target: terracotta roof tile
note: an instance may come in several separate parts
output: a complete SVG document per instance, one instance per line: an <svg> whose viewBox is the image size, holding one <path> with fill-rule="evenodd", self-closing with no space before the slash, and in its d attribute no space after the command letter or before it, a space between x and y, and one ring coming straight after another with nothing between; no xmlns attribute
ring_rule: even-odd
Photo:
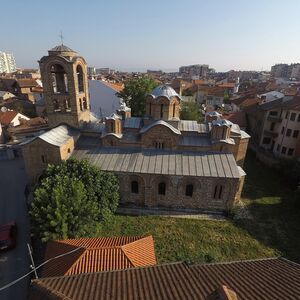
<svg viewBox="0 0 300 300"><path fill-rule="evenodd" d="M16 116L18 113L17 111L11 110L12 111L8 111L4 112L0 111L0 123L3 125L8 126Z"/></svg>
<svg viewBox="0 0 300 300"><path fill-rule="evenodd" d="M104 81L102 81L103 83L109 87L117 92L121 92L124 88L124 87L123 83L112 83Z"/></svg>
<svg viewBox="0 0 300 300"><path fill-rule="evenodd" d="M71 254L58 259L53 260L45 265L42 274L43 277L70 275L111 270L115 270L141 266L147 266L156 264L156 261L154 249L154 244L152 236L145 237L119 237L97 238L86 238L52 241L48 243L45 256L45 260L49 259L77 248L82 247L82 249Z"/></svg>
<svg viewBox="0 0 300 300"><path fill-rule="evenodd" d="M66 276L33 280L30 296L30 300L81 299L136 299L140 300L153 299L192 299L207 300L212 296L220 296L226 289L227 295L236 296L240 300L246 299L283 300L300 299L300 265L281 258L266 259L225 263L207 264L191 266L181 263L176 263L146 267L134 268L123 270L84 274L72 276ZM222 291L218 290L223 286Z"/></svg>

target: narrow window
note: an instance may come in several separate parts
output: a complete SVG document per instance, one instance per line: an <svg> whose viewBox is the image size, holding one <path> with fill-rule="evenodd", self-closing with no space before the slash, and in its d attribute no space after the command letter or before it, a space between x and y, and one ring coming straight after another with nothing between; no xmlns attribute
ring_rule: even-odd
<svg viewBox="0 0 300 300"><path fill-rule="evenodd" d="M150 103L149 106L149 115L153 114L152 113L152 103Z"/></svg>
<svg viewBox="0 0 300 300"><path fill-rule="evenodd" d="M294 130L293 134L293 138L297 138L299 133L299 130Z"/></svg>
<svg viewBox="0 0 300 300"><path fill-rule="evenodd" d="M286 133L286 137L287 135L288 137L292 135L291 134L292 130L291 129L287 129Z"/></svg>
<svg viewBox="0 0 300 300"><path fill-rule="evenodd" d="M158 194L161 195L165 195L166 191L166 186L165 182L160 182L158 186Z"/></svg>
<svg viewBox="0 0 300 300"><path fill-rule="evenodd" d="M175 113L176 105L174 102L173 107L173 119L175 117Z"/></svg>
<svg viewBox="0 0 300 300"><path fill-rule="evenodd" d="M216 199L220 199L222 198L223 186L221 185L216 185L214 191L214 198Z"/></svg>
<svg viewBox="0 0 300 300"><path fill-rule="evenodd" d="M273 121L270 126L270 130L273 131L275 127L275 123Z"/></svg>
<svg viewBox="0 0 300 300"><path fill-rule="evenodd" d="M83 97L83 107L85 111L87 108L87 102L86 97Z"/></svg>
<svg viewBox="0 0 300 300"><path fill-rule="evenodd" d="M111 123L111 132L114 132L114 125L115 124Z"/></svg>
<svg viewBox="0 0 300 300"><path fill-rule="evenodd" d="M46 160L44 155L42 155L41 158L42 162L45 163L46 163Z"/></svg>
<svg viewBox="0 0 300 300"><path fill-rule="evenodd" d="M186 187L185 195L191 197L192 197L193 193L193 184L187 184Z"/></svg>
<svg viewBox="0 0 300 300"><path fill-rule="evenodd" d="M289 112L286 112L285 119L287 119L289 115Z"/></svg>
<svg viewBox="0 0 300 300"><path fill-rule="evenodd" d="M76 69L77 73L78 89L79 92L84 92L83 76L83 71L81 66L79 64Z"/></svg>
<svg viewBox="0 0 300 300"><path fill-rule="evenodd" d="M284 134L285 127L282 127L281 134Z"/></svg>
<svg viewBox="0 0 300 300"><path fill-rule="evenodd" d="M286 147L282 147L281 153L284 154L286 153L287 148Z"/></svg>
<svg viewBox="0 0 300 300"><path fill-rule="evenodd" d="M294 121L296 118L296 113L291 113L290 117L290 121Z"/></svg>
<svg viewBox="0 0 300 300"><path fill-rule="evenodd" d="M219 191L218 198L221 199L222 195L223 186L221 186L223 185L219 186Z"/></svg>
<svg viewBox="0 0 300 300"><path fill-rule="evenodd" d="M68 153L71 153L71 149L69 147L67 150Z"/></svg>
<svg viewBox="0 0 300 300"><path fill-rule="evenodd" d="M139 193L139 189L138 182L136 181L132 181L131 184L131 193L139 194L137 193Z"/></svg>
<svg viewBox="0 0 300 300"><path fill-rule="evenodd" d="M58 111L59 109L59 104L57 100L55 99L54 98L53 103L54 111Z"/></svg>
<svg viewBox="0 0 300 300"><path fill-rule="evenodd" d="M293 148L289 148L288 151L288 155L291 156L293 155L294 149Z"/></svg>
<svg viewBox="0 0 300 300"><path fill-rule="evenodd" d="M70 99L66 99L65 102L65 109L67 112L71 112Z"/></svg>
<svg viewBox="0 0 300 300"><path fill-rule="evenodd" d="M83 100L79 99L80 109L80 111L83 111L82 101Z"/></svg>
<svg viewBox="0 0 300 300"><path fill-rule="evenodd" d="M160 117L161 118L163 118L163 104L161 104Z"/></svg>
<svg viewBox="0 0 300 300"><path fill-rule="evenodd" d="M280 150L280 145L278 143L277 148L277 152L281 151Z"/></svg>
<svg viewBox="0 0 300 300"><path fill-rule="evenodd" d="M297 122L300 122L300 113L298 116Z"/></svg>

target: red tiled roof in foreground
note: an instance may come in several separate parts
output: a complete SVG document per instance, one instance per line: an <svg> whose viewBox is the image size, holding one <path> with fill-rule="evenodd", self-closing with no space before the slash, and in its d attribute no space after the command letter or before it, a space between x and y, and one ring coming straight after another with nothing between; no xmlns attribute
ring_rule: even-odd
<svg viewBox="0 0 300 300"><path fill-rule="evenodd" d="M154 299L201 299L205 300L212 299L222 299L222 295L227 294L227 299L254 299L275 300L300 299L300 265L281 258L267 259L235 262L189 266L183 263L176 263L146 267L134 268L123 270L84 274L79 275L45 278L33 280L30 296L31 300L57 300L66 299L70 300L89 299L135 299L139 300Z"/></svg>
<svg viewBox="0 0 300 300"><path fill-rule="evenodd" d="M67 252L77 249L79 250L70 254L51 261L43 267L42 277L70 275L103 271L125 269L134 267L155 265L156 261L154 249L154 243L152 236L145 237L124 237L102 238L85 238L64 240L52 241L48 243L45 256L45 260L49 259Z"/></svg>
<svg viewBox="0 0 300 300"><path fill-rule="evenodd" d="M9 125L16 116L18 113L18 112L13 110L9 110L5 112L0 111L0 124L7 126Z"/></svg>

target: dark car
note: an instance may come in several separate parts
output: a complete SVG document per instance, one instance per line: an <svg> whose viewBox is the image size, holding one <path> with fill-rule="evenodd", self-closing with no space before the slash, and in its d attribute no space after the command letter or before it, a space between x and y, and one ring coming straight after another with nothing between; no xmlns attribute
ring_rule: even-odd
<svg viewBox="0 0 300 300"><path fill-rule="evenodd" d="M16 245L17 227L15 221L12 221L12 222L2 225L0 225L0 251L2 251L10 249L15 247Z"/></svg>

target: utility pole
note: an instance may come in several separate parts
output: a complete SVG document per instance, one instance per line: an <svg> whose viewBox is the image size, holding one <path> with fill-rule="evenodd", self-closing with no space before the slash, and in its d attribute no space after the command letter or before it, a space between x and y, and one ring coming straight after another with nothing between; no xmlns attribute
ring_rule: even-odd
<svg viewBox="0 0 300 300"><path fill-rule="evenodd" d="M35 266L32 254L31 246L27 243L27 245L31 261L31 265L30 266L34 271L36 279L38 279L38 277Z"/></svg>

